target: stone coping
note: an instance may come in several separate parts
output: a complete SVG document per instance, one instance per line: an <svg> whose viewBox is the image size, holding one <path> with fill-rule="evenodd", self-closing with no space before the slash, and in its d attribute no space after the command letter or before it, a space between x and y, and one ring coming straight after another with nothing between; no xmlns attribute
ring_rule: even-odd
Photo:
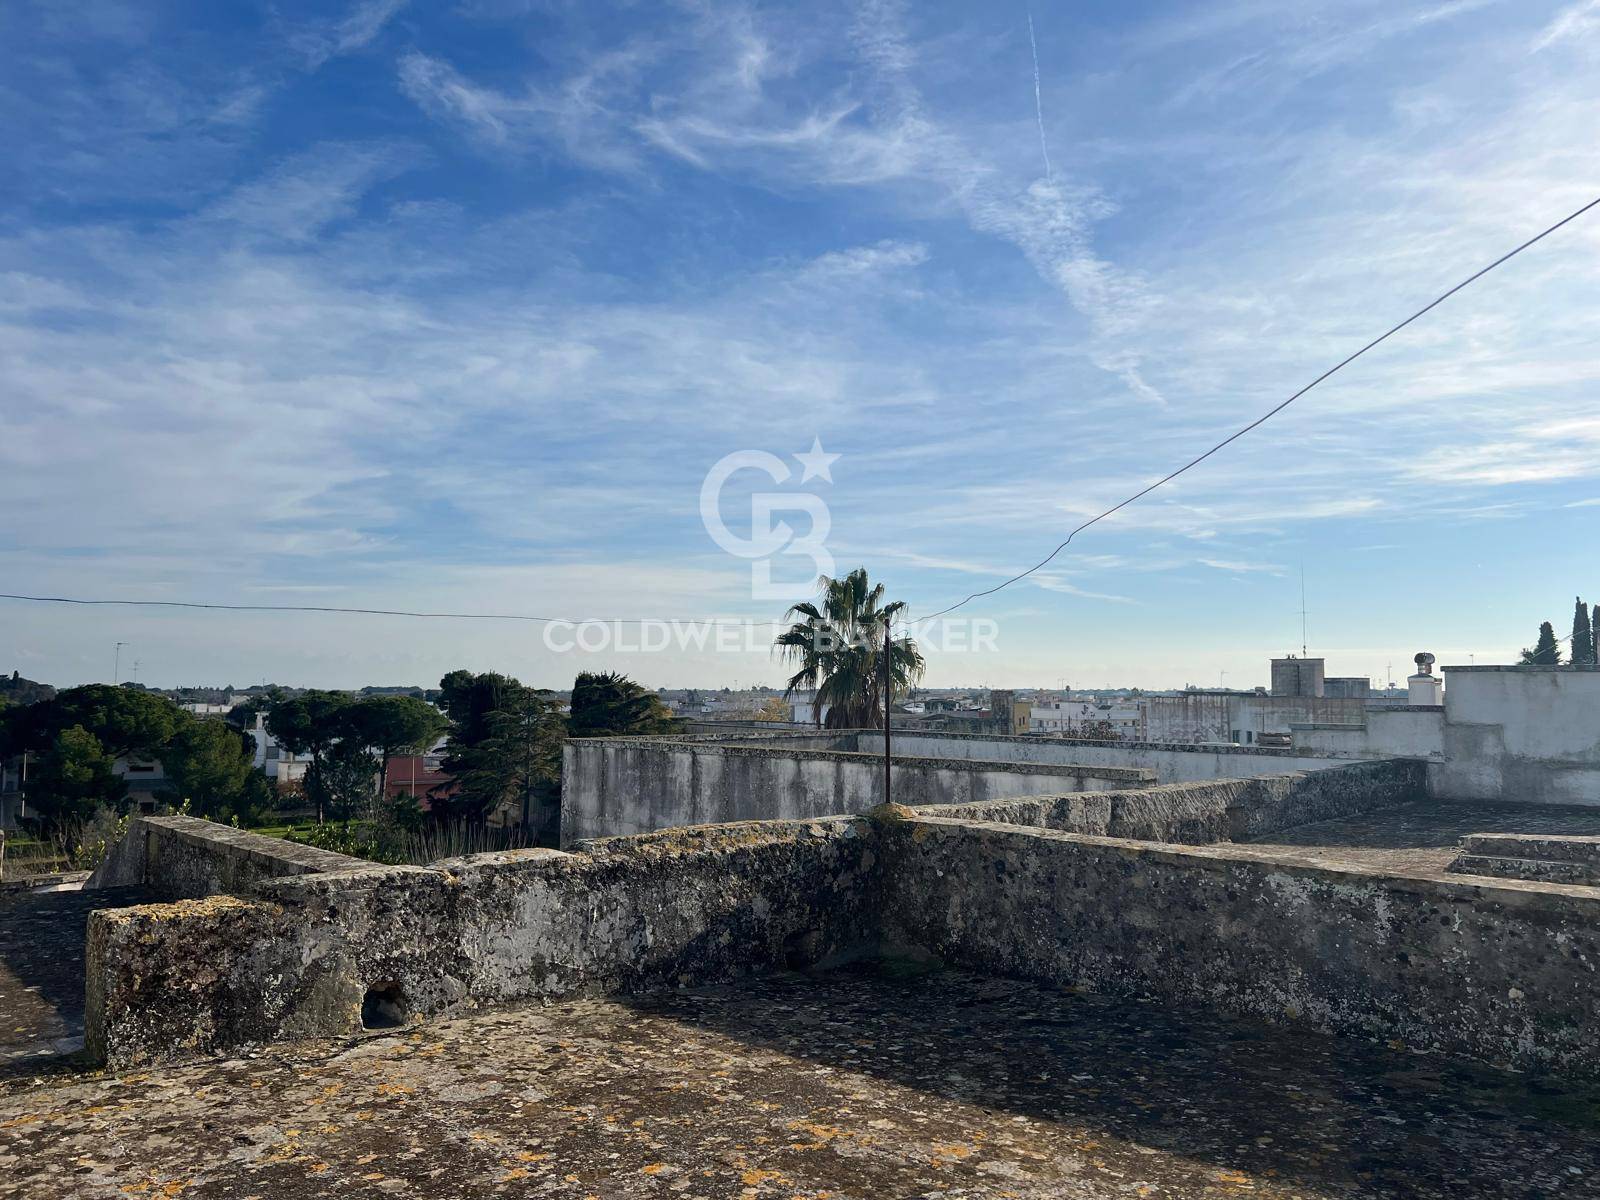
<svg viewBox="0 0 1600 1200"><path fill-rule="evenodd" d="M915 809L906 820L915 825L1062 841L1121 853L1132 859L1142 858L1223 872L1232 863L1261 864L1292 874L1335 881L1358 878L1415 894L1450 893L1449 898L1471 904L1485 901L1529 908L1567 899L1582 904L1590 922L1600 923L1600 886L1575 885L1485 876L1465 876L1441 870L1397 869L1355 860L1312 859L1294 854L1291 848L1228 842L1190 845L1123 839L971 819L936 817Z"/></svg>
<svg viewBox="0 0 1600 1200"><path fill-rule="evenodd" d="M122 840L83 885L87 891L144 882L148 839L162 838L195 847L211 859L260 867L264 876L341 872L372 865L365 860L184 815L135 816Z"/></svg>
<svg viewBox="0 0 1600 1200"><path fill-rule="evenodd" d="M945 769L963 772L998 771L1014 774L1081 777L1135 783L1154 783L1158 774L1151 768L1109 767L1081 764L1036 763L1005 760L930 757L894 753L893 763L907 767ZM593 745L601 744L662 750L681 750L723 757L777 757L810 761L833 761L845 763L882 763L882 753L768 747L731 742L686 742L675 739L617 739L573 739L574 744Z"/></svg>
<svg viewBox="0 0 1600 1200"><path fill-rule="evenodd" d="M1152 750L1199 754L1229 754L1265 758L1339 759L1339 756L1322 751L1267 747L1229 743L1199 743L1070 738L1034 735L975 734L922 729L891 729L892 740L897 742L921 739L943 739L972 742L995 742L1113 748L1131 751ZM824 729L810 731L781 730L772 733L679 735L673 734L608 738L571 738L566 741L577 744L604 743L651 745L673 744L726 746L744 742L824 737L882 736L882 729ZM1442 706L1401 706L1423 711L1442 711ZM854 753L817 751L813 753Z"/></svg>
<svg viewBox="0 0 1600 1200"><path fill-rule="evenodd" d="M148 825L165 830L183 840L210 845L221 845L246 857L278 863L312 872L347 870L372 865L364 860L311 846L220 824L203 819L179 815L138 818Z"/></svg>

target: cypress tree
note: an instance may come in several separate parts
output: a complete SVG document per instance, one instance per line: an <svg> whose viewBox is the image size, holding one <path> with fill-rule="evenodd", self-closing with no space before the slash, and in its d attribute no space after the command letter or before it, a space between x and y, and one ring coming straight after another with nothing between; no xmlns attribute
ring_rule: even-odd
<svg viewBox="0 0 1600 1200"><path fill-rule="evenodd" d="M1595 650L1589 608L1580 597L1576 600L1570 648L1570 662L1574 665L1593 665L1595 661Z"/></svg>
<svg viewBox="0 0 1600 1200"><path fill-rule="evenodd" d="M1552 623L1546 621L1541 624L1536 645L1522 652L1522 663L1532 665L1560 665L1560 650L1554 635Z"/></svg>

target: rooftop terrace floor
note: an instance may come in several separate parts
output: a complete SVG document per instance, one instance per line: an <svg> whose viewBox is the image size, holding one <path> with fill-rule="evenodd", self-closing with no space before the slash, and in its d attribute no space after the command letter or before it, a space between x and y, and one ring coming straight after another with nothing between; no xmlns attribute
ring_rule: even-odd
<svg viewBox="0 0 1600 1200"><path fill-rule="evenodd" d="M778 975L731 986L635 998L585 1000L480 1015L358 1041L275 1045L255 1055L115 1076L82 1075L0 1083L0 1191L18 1200L138 1195L241 1198L514 1196L878 1200L906 1197L1425 1197L1600 1196L1600 1096L1595 1090L1421 1058L1406 1052L1027 984L883 963L818 976Z"/></svg>
<svg viewBox="0 0 1600 1200"><path fill-rule="evenodd" d="M1461 838L1470 833L1501 832L1539 834L1600 835L1600 808L1496 803L1429 801L1413 803L1356 817L1305 825L1261 837L1246 844L1271 849L1281 848L1286 854L1321 862L1350 862L1397 873L1444 871L1457 855Z"/></svg>

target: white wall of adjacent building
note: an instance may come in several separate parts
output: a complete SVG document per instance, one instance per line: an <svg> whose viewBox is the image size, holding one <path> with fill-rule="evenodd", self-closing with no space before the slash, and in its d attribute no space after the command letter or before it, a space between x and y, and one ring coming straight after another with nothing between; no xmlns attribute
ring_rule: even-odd
<svg viewBox="0 0 1600 1200"><path fill-rule="evenodd" d="M1308 725L1294 729L1294 748L1356 757L1399 756L1429 759L1429 791L1436 799L1600 806L1600 668L1520 666L1445 666L1442 706L1372 708L1361 726Z"/></svg>

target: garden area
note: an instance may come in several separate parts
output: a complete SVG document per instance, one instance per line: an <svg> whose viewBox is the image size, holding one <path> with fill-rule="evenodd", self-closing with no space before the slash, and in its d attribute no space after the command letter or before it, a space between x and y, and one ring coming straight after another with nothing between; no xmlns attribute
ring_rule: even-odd
<svg viewBox="0 0 1600 1200"><path fill-rule="evenodd" d="M554 843L558 831L561 743L568 736L640 735L667 731L676 725L660 698L623 675L582 673L575 681L569 706L559 705L553 693L499 674L452 671L433 696L272 689L220 715L195 715L159 692L128 685L89 684L58 691L40 684L23 704L0 697L0 778L19 798L20 827L11 830L0 863L0 882L93 870L121 839L134 812L181 813L383 864L423 864L451 857ZM390 775L390 765L430 754L433 784L408 790ZM267 773L292 761L298 774Z"/></svg>

